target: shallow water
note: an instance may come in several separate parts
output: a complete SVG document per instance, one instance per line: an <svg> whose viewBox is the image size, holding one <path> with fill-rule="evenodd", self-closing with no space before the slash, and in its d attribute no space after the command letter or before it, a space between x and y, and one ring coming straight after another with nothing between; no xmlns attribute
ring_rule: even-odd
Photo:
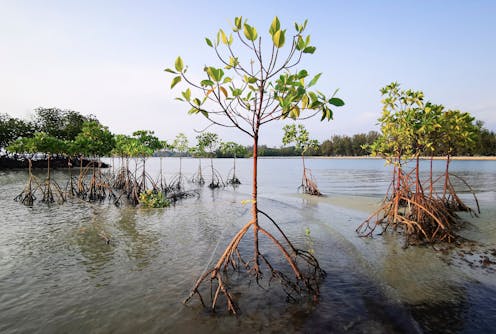
<svg viewBox="0 0 496 334"><path fill-rule="evenodd" d="M197 278L217 258L236 231L249 220L249 207L240 203L250 197L250 181L251 159L237 159L237 174L243 184L236 189L214 190L202 189L198 198L189 198L168 209L151 209L117 208L108 203L92 204L76 200L60 205L47 206L38 202L30 209L12 200L21 190L26 178L26 171L0 171L0 212L2 219L0 238L0 333L32 332L51 333L219 332L223 333L284 332L387 333L469 333L492 332L496 325L496 293L495 266L482 266L479 256L487 255L495 261L496 237L495 217L496 161L452 161L452 171L464 176L478 194L482 212L479 218L466 217L469 223L462 232L465 237L481 242L469 250L459 249L443 252L424 247L403 248L394 235L364 239L357 237L354 230L378 204L388 187L391 173L382 160L328 159L306 159L325 197L316 198L297 194L296 189L301 179L301 161L297 159L260 159L260 209L270 213L298 247L313 250L328 275L321 287L322 297L317 304L304 300L299 303L288 303L276 284L268 292L257 287L251 282L234 277L238 281L233 290L243 312L237 317L204 312L196 299L186 306L181 303ZM179 158L163 160L167 180L179 170ZM183 174L190 177L199 164L196 159L182 159ZM232 159L214 160L219 173L226 176L232 166ZM277 253L270 244L262 240L263 251L277 263ZM148 171L156 178L159 168L159 158L147 161ZM67 171L55 171L55 178L62 185L67 178ZM440 173L444 166L442 161L435 161L435 172ZM462 197L473 205L470 193L461 191ZM204 172L208 183L208 160L203 160ZM248 237L241 250L251 250ZM113 242L107 244L101 235L109 236Z"/></svg>

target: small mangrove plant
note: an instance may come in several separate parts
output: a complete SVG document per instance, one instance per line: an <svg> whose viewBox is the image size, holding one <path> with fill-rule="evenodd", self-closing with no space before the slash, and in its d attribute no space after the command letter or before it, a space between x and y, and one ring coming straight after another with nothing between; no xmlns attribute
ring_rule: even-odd
<svg viewBox="0 0 496 334"><path fill-rule="evenodd" d="M310 77L308 71L301 68L300 63L304 56L315 53L316 48L310 44L310 36L305 34L307 21L301 24L295 23L295 33L287 38L287 30L282 28L279 19L275 17L269 27L268 45L264 48L257 29L241 17L235 17L230 34L220 28L215 39L205 38L207 44L218 58L220 66L204 66L204 79L197 81L186 74L187 69L181 57L176 58L173 69L167 67L165 71L173 74L171 89L184 80L188 86L177 99L190 106L189 114L201 114L213 124L237 129L253 140L253 168L251 206L251 218L233 237L214 265L200 275L185 302L189 302L194 296L198 296L203 305L214 311L223 298L227 311L236 314L240 311L229 281L230 274L234 271L251 275L258 286L263 283L264 272L268 272L268 283L277 280L289 299L297 300L304 296L318 298L320 280L326 275L315 256L307 251L298 248L291 242L275 220L259 208L258 185L258 147L262 129L266 124L288 118L296 120L320 114L322 120L330 120L333 116L332 107L344 105L343 101L333 95L329 98L312 88L318 81L321 74ZM277 250L287 267L276 265L262 248L262 238ZM250 231L252 232L253 253L249 253L249 259L241 250L240 245Z"/></svg>
<svg viewBox="0 0 496 334"><path fill-rule="evenodd" d="M187 154L189 150L189 141L184 133L180 133L176 135L176 136L171 146L173 152L179 156L179 171L178 175L174 176L170 182L169 187L175 191L183 191L185 188L185 178L182 172L182 160L183 156Z"/></svg>
<svg viewBox="0 0 496 334"><path fill-rule="evenodd" d="M87 200L91 202L102 201L108 198L116 201L117 197L112 188L110 179L104 176L101 171L101 157L109 156L115 145L115 140L114 136L108 129L108 127L104 126L97 121L88 121L83 124L81 131L75 138L73 151L78 151L80 154L80 174L78 178L77 193L78 197ZM92 158L83 169L83 157Z"/></svg>
<svg viewBox="0 0 496 334"><path fill-rule="evenodd" d="M202 148L202 150L210 160L211 177L211 181L208 186L213 189L225 186L225 184L219 172L214 168L213 159L215 153L220 146L220 140L217 134L210 132L203 132L195 138L198 140L198 146Z"/></svg>
<svg viewBox="0 0 496 334"><path fill-rule="evenodd" d="M301 154L303 169L302 182L298 189L305 193L310 195L321 196L322 194L318 188L315 180L310 169L305 166L305 153L310 150L316 150L319 146L318 141L309 138L309 133L302 123L297 126L294 124L288 124L283 127L284 135L282 141L284 145L288 145L294 143L296 148Z"/></svg>
<svg viewBox="0 0 496 334"><path fill-rule="evenodd" d="M220 151L225 155L233 157L233 166L229 172L227 178L227 184L235 186L240 185L241 181L239 179L236 174L236 161L237 157L244 156L246 153L246 149L245 147L234 142L230 141L231 142L222 142L220 147Z"/></svg>
<svg viewBox="0 0 496 334"><path fill-rule="evenodd" d="M203 147L199 141L196 146L190 148L190 152L189 152L192 157L196 157L198 160L198 168L196 172L192 175L191 180L192 183L195 184L202 186L205 184L205 180L203 176L202 163L202 157L204 157L206 153L205 152Z"/></svg>
<svg viewBox="0 0 496 334"><path fill-rule="evenodd" d="M17 195L14 199L27 206L32 206L36 199L35 192L41 188L41 182L37 177L33 175L32 170L32 155L37 152L37 151L33 138L19 138L10 144L6 149L10 152L14 152L26 156L28 161L28 179L21 193Z"/></svg>

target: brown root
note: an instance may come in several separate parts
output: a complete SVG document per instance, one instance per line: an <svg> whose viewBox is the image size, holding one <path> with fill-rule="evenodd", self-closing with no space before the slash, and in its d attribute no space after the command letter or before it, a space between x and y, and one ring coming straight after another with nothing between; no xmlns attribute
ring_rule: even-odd
<svg viewBox="0 0 496 334"><path fill-rule="evenodd" d="M274 280L278 281L289 299L295 300L305 293L311 295L317 300L319 294L319 284L326 274L320 267L318 262L314 256L308 252L295 248L273 219L263 212L259 210L257 211L268 219L280 234L281 241L269 231L258 225L254 219L244 225L232 239L214 266L202 275L196 282L184 303L188 303L194 296L198 296L203 306L214 312L218 304L220 296L224 296L227 311L233 314L239 314L239 308L233 297L228 284L230 273L236 271L243 271L254 277L258 286L264 275L261 264L269 273L269 282ZM253 230L257 240L259 235L265 236L275 247L289 266L291 275L285 273L275 268L264 254L260 252L257 243L252 259L247 262L240 255L239 245L249 230ZM206 288L202 288L203 285L210 286L210 301L206 304L205 293Z"/></svg>
<svg viewBox="0 0 496 334"><path fill-rule="evenodd" d="M462 238L456 232L464 222L455 212L464 211L476 215L475 211L469 207L458 197L452 184L448 179L446 190L442 196L431 191L427 197L423 192L422 188L411 173L405 174L400 173L398 179L388 188L388 193L379 208L370 215L356 230L359 235L365 237L371 237L378 226L382 227L381 234L390 229L403 234L405 239L405 246L420 244L442 242L453 242ZM478 202L474 192L466 182L462 180L474 196L479 213Z"/></svg>
<svg viewBox="0 0 496 334"><path fill-rule="evenodd" d="M300 189L303 193L316 196L322 196L322 194L319 190L316 184L316 182L312 174L310 169L306 168L304 168L302 180L302 183L298 188L299 191Z"/></svg>

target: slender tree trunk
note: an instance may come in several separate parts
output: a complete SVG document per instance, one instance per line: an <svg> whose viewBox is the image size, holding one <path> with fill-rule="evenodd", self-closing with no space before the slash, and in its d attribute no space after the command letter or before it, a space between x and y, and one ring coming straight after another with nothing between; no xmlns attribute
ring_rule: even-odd
<svg viewBox="0 0 496 334"><path fill-rule="evenodd" d="M257 172L258 172L257 168L258 164L258 131L254 134L253 157L253 162L252 195L252 216L254 236L254 249L255 269L258 273L259 267L259 263L258 258L259 250L258 231L259 233L258 214L258 205L257 201L258 195L258 187L257 182L258 176Z"/></svg>
<svg viewBox="0 0 496 334"><path fill-rule="evenodd" d="M306 169L304 155L303 153L301 156L302 157L303 173L302 182L302 186L306 185L305 184L306 176Z"/></svg>
<svg viewBox="0 0 496 334"><path fill-rule="evenodd" d="M48 169L47 180L49 184L51 178L50 171L50 154L48 154L47 163L49 164L47 165Z"/></svg>
<svg viewBox="0 0 496 334"><path fill-rule="evenodd" d="M446 197L447 190L448 186L449 178L449 169L450 159L450 155L448 154L447 156L445 172L445 177L443 191L443 199L447 198Z"/></svg>
<svg viewBox="0 0 496 334"><path fill-rule="evenodd" d="M234 154L233 169L233 179L237 178L236 177L236 154Z"/></svg>
<svg viewBox="0 0 496 334"><path fill-rule="evenodd" d="M429 198L432 198L434 190L433 189L433 156L431 153L430 162L430 191Z"/></svg>
<svg viewBox="0 0 496 334"><path fill-rule="evenodd" d="M143 160L143 165L142 180L143 178L142 185L142 191L145 191L146 189L146 170L145 166L146 160L145 158L141 159Z"/></svg>
<svg viewBox="0 0 496 334"><path fill-rule="evenodd" d="M212 178L211 185L214 186L214 179L215 173L214 175L213 159L211 155L210 160L211 168Z"/></svg>
<svg viewBox="0 0 496 334"><path fill-rule="evenodd" d="M179 178L181 178L182 172L182 158L181 156L179 157L180 161L179 176Z"/></svg>

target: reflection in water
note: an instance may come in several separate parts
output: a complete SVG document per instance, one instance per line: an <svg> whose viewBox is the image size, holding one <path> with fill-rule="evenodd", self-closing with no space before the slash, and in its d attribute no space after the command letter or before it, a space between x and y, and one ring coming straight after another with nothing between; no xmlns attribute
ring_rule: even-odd
<svg viewBox="0 0 496 334"><path fill-rule="evenodd" d="M137 270L142 270L146 268L157 255L157 244L159 239L157 233L150 230L150 226L157 222L162 214L164 209L149 210L149 209L124 209L119 211L120 215L116 222L116 227L122 232L118 236L116 242L123 246L128 258L135 263ZM140 218L142 221L140 225Z"/></svg>

